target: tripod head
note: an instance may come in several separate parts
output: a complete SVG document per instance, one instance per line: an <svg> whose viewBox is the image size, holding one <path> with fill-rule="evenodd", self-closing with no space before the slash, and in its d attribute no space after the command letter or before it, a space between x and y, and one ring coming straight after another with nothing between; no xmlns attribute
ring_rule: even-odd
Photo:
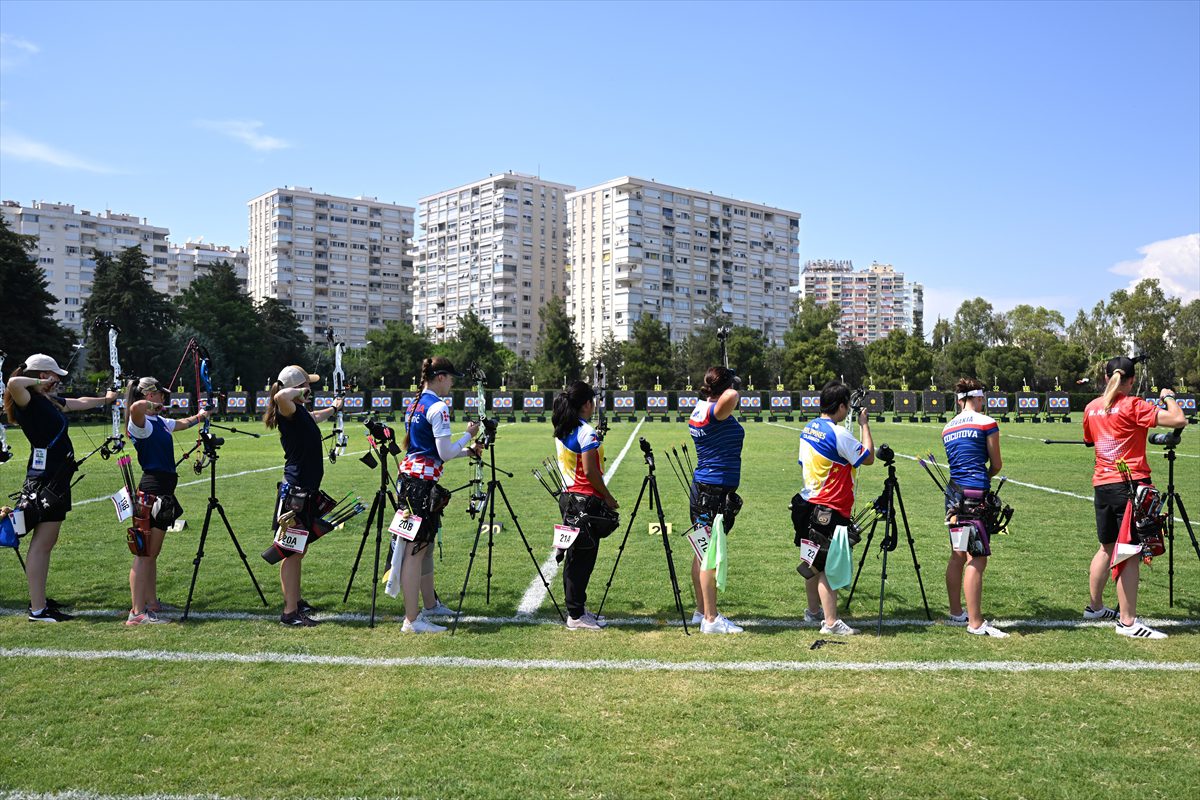
<svg viewBox="0 0 1200 800"><path fill-rule="evenodd" d="M1182 429L1176 429L1168 433L1155 433L1150 435L1148 440L1150 444L1158 445L1170 450L1174 448L1181 443L1182 435Z"/></svg>
<svg viewBox="0 0 1200 800"><path fill-rule="evenodd" d="M642 451L646 463L652 472L655 468L655 464L654 457L650 443L643 437L639 437L639 445Z"/></svg>
<svg viewBox="0 0 1200 800"><path fill-rule="evenodd" d="M887 466L893 466L895 459L895 453L889 445L884 442L877 447L875 456Z"/></svg>

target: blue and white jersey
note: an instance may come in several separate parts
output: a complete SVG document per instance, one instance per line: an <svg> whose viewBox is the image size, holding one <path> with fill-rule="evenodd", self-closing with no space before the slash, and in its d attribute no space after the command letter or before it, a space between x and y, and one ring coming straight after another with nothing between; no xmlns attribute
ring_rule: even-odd
<svg viewBox="0 0 1200 800"><path fill-rule="evenodd" d="M831 508L847 518L852 516L856 487L856 470L871 453L845 428L822 416L807 423L801 433L798 458L802 471L804 484L801 490L801 497L811 503Z"/></svg>
<svg viewBox="0 0 1200 800"><path fill-rule="evenodd" d="M604 471L604 448L593 427L587 422L581 419L577 427L565 438L556 440L556 450L559 468L568 492L587 495L600 496L599 492L592 486L585 473L583 454L593 450L597 451L598 462L600 471Z"/></svg>
<svg viewBox="0 0 1200 800"><path fill-rule="evenodd" d="M133 442L138 458L139 464L144 472L176 474L173 440L172 436L177 420L170 418L162 418L156 415L147 415L144 420L144 425L138 428L130 417L127 426L127 431Z"/></svg>
<svg viewBox="0 0 1200 800"><path fill-rule="evenodd" d="M992 417L969 410L965 410L950 421L943 429L943 441L948 461L951 479L960 487L985 490L989 488L987 441L990 436L999 434L997 422Z"/></svg>
<svg viewBox="0 0 1200 800"><path fill-rule="evenodd" d="M732 414L722 421L716 418L716 403L711 401L698 401L689 419L689 431L693 439L697 458L694 480L704 484L736 488L740 481L741 455L745 433L740 423Z"/></svg>
<svg viewBox="0 0 1200 800"><path fill-rule="evenodd" d="M439 480L444 463L439 456L436 439L451 434L450 413L446 403L434 392L426 390L410 404L404 415L408 439L406 455L399 468L401 473L425 480Z"/></svg>

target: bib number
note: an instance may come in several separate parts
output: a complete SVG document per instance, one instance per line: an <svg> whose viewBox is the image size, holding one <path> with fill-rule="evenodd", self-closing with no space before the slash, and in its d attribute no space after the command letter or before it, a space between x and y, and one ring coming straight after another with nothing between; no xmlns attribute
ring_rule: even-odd
<svg viewBox="0 0 1200 800"><path fill-rule="evenodd" d="M275 537L275 543L279 548L290 552L301 553L305 551L310 533L302 529L296 528L283 528L281 527Z"/></svg>
<svg viewBox="0 0 1200 800"><path fill-rule="evenodd" d="M133 504L128 491L124 486L119 491L111 496L118 522L122 522L132 518L134 513Z"/></svg>
<svg viewBox="0 0 1200 800"><path fill-rule="evenodd" d="M412 515L404 516L402 511L397 511L389 527L389 531L404 540L411 542L416 538L418 531L423 520L420 516Z"/></svg>
<svg viewBox="0 0 1200 800"><path fill-rule="evenodd" d="M687 537L692 546L696 556L702 563L705 559L707 550L710 544L711 528L707 526L701 526L688 533Z"/></svg>
<svg viewBox="0 0 1200 800"><path fill-rule="evenodd" d="M48 452L46 448L35 448L32 450L31 469L40 471L45 470L48 458Z"/></svg>
<svg viewBox="0 0 1200 800"><path fill-rule="evenodd" d="M952 525L949 529L950 539L952 550L960 552L967 552L973 525Z"/></svg>
<svg viewBox="0 0 1200 800"><path fill-rule="evenodd" d="M580 528L557 524L553 526L553 547L564 551L570 548L578 537L580 532Z"/></svg>
<svg viewBox="0 0 1200 800"><path fill-rule="evenodd" d="M810 540L802 539L801 541L800 554L801 560L805 562L811 568L813 563L817 557L820 549L818 544Z"/></svg>

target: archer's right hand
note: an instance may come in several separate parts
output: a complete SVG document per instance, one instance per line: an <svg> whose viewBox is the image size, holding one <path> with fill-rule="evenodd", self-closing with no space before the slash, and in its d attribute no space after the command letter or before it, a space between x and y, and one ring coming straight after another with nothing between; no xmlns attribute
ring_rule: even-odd
<svg viewBox="0 0 1200 800"><path fill-rule="evenodd" d="M619 508L619 503L616 498L610 495L609 497L605 498L605 503L610 509L615 510Z"/></svg>
<svg viewBox="0 0 1200 800"><path fill-rule="evenodd" d="M472 438L478 433L480 426L477 421L471 421L467 426L467 432Z"/></svg>

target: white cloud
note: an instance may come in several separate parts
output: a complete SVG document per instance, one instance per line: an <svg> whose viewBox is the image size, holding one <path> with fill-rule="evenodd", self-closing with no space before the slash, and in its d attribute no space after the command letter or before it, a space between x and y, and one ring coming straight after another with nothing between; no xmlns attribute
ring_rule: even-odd
<svg viewBox="0 0 1200 800"><path fill-rule="evenodd" d="M1156 278L1166 294L1178 297L1185 303L1200 298L1200 232L1188 235L1159 241L1138 248L1142 259L1119 262L1110 269L1113 274L1134 276L1128 287L1131 291L1142 280Z"/></svg>
<svg viewBox="0 0 1200 800"><path fill-rule="evenodd" d="M199 127L216 132L245 144L255 150L266 152L291 147L290 143L280 138L264 134L260 131L264 126L264 122L245 120L200 120L195 123Z"/></svg>
<svg viewBox="0 0 1200 800"><path fill-rule="evenodd" d="M112 168L92 162L70 153L58 149L46 143L37 141L11 131L0 131L0 154L23 161L47 164L65 169L83 171L101 174L110 174L116 172Z"/></svg>
<svg viewBox="0 0 1200 800"><path fill-rule="evenodd" d="M35 43L7 33L0 33L0 71L5 71L23 64L41 50Z"/></svg>

